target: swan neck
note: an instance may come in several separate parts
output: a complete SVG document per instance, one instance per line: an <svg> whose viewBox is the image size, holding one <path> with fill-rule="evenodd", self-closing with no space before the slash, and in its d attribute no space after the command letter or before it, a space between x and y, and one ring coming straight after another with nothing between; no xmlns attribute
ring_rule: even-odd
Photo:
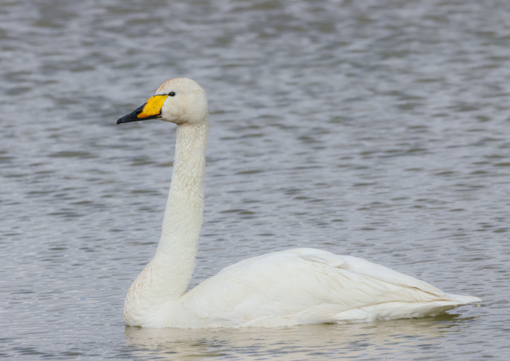
<svg viewBox="0 0 510 361"><path fill-rule="evenodd" d="M201 229L203 216L203 184L205 169L205 151L207 139L208 126L207 119L202 125L178 125L177 132L175 158L171 184L162 227L162 234L155 256L133 283L126 298L124 310L124 316L126 324L134 326L141 325L150 325L157 321L160 313L171 303L177 300L185 293L191 279L195 265L195 260L199 235Z"/></svg>
<svg viewBox="0 0 510 361"><path fill-rule="evenodd" d="M161 239L158 248L158 252L173 252L176 246L180 248L184 245L196 247L203 217L203 183L205 171L205 155L208 127L208 123L200 125L192 125L184 124L178 126L174 162L171 185L168 198L163 222Z"/></svg>

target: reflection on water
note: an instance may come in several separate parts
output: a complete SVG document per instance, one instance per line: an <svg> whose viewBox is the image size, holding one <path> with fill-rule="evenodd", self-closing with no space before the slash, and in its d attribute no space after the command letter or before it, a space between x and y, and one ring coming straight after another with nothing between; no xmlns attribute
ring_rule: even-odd
<svg viewBox="0 0 510 361"><path fill-rule="evenodd" d="M192 360L200 360L207 357L221 356L230 359L256 360L277 355L290 360L310 360L321 355L335 355L336 358L381 359L388 357L392 359L406 359L408 351L414 348L422 348L425 356L431 346L441 344L446 334L459 331L463 324L474 320L473 316L468 318L457 315L442 315L444 316L373 323L358 323L342 325L313 325L284 328L199 329L145 329L126 326L125 335L130 345L136 347L136 355L142 359L156 356L171 359L173 355Z"/></svg>

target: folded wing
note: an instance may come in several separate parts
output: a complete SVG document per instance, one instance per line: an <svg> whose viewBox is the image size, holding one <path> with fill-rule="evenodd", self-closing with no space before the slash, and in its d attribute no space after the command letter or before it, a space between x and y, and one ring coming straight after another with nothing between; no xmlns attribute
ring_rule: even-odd
<svg viewBox="0 0 510 361"><path fill-rule="evenodd" d="M417 317L439 313L462 304L481 301L474 297L449 295L427 283L387 268L356 257L335 255L329 252L313 249L295 249L252 258L240 262L226 268L213 277L203 282L180 299L173 314L178 316L169 323L178 323L180 317L200 319L196 327L222 327L239 325L244 326L252 325L275 326L346 321L361 321L396 318Z"/></svg>

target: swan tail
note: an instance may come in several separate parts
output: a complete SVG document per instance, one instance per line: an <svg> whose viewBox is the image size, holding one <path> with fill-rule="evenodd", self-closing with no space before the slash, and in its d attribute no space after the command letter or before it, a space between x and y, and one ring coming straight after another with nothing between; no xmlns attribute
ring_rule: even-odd
<svg viewBox="0 0 510 361"><path fill-rule="evenodd" d="M447 294L448 297L457 305L464 305L469 304L482 302L482 299L472 296L467 296L451 294Z"/></svg>
<svg viewBox="0 0 510 361"><path fill-rule="evenodd" d="M480 298L470 296L466 296L447 294L449 300L445 300L429 302L416 302L412 303L400 302L390 302L372 305L337 313L333 318L338 323L362 321L360 322L406 318L415 318L429 316L436 316L449 310L463 305L481 302Z"/></svg>

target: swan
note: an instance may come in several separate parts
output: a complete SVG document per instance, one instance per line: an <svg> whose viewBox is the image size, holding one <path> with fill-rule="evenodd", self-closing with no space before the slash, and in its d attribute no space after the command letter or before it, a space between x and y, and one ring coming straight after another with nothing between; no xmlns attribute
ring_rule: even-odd
<svg viewBox="0 0 510 361"><path fill-rule="evenodd" d="M336 255L326 251L308 248L293 249L250 258L229 266L186 293L194 269L198 241L203 219L203 184L205 168L205 154L208 131L208 105L205 91L193 80L186 78L176 78L164 82L147 102L131 113L119 119L117 124L150 119L158 119L177 124L177 133L174 164L170 189L163 220L161 237L155 255L131 285L125 300L124 317L126 325L154 328L202 328L260 326L266 327L326 323L356 322L420 317L436 315L458 306L482 301L476 297L448 294L427 283L390 269L353 256Z"/></svg>

